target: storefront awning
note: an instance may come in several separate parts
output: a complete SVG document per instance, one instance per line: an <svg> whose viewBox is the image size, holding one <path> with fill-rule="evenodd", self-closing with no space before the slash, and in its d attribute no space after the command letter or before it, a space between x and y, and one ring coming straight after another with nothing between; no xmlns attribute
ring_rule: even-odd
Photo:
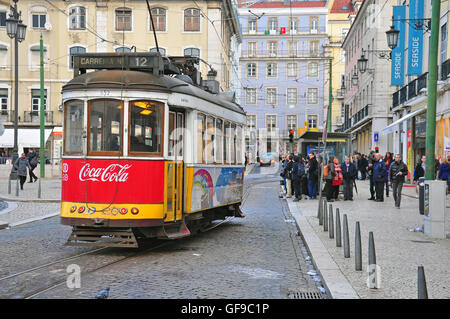
<svg viewBox="0 0 450 319"><path fill-rule="evenodd" d="M19 149L26 147L39 148L40 146L40 129L18 129L18 145ZM9 128L4 130L4 134L0 136L0 147L5 148L12 148L14 145L14 129ZM46 129L44 134L45 138L45 142L47 141L53 129Z"/></svg>
<svg viewBox="0 0 450 319"><path fill-rule="evenodd" d="M408 114L389 125L382 130L382 135L386 135L394 132L397 125L404 121L421 113L426 110L426 106L424 106L412 112L408 113Z"/></svg>

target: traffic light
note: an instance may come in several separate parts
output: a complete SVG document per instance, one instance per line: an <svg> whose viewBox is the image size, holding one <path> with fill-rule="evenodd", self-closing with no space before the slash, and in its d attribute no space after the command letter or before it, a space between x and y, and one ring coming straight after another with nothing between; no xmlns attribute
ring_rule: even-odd
<svg viewBox="0 0 450 319"><path fill-rule="evenodd" d="M289 142L292 143L293 143L294 136L294 132L291 128L289 131Z"/></svg>
<svg viewBox="0 0 450 319"><path fill-rule="evenodd" d="M379 153L379 147L375 147L375 152L378 153Z"/></svg>

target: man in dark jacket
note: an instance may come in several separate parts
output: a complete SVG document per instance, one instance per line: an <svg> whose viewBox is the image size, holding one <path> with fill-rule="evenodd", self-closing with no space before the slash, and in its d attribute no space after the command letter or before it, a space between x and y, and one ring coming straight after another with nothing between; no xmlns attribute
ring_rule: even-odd
<svg viewBox="0 0 450 319"><path fill-rule="evenodd" d="M373 165L373 180L375 184L376 202L383 202L384 200L384 196L383 198L384 192L384 187L386 180L386 167L382 158L381 159L381 154L377 153L375 155L375 161Z"/></svg>
<svg viewBox="0 0 450 319"><path fill-rule="evenodd" d="M405 163L403 163L400 154L396 154L394 163L392 163L389 172L389 180L390 178L389 184L392 185L393 195L395 203L395 207L399 209L401 200L401 194L404 181L408 173L408 169Z"/></svg>
<svg viewBox="0 0 450 319"><path fill-rule="evenodd" d="M371 197L368 199L371 200L375 200L375 185L373 177L373 166L375 162L375 153L376 152L372 151L369 156L368 158L367 173L369 177L370 187L370 191Z"/></svg>
<svg viewBox="0 0 450 319"><path fill-rule="evenodd" d="M38 178L37 177L33 172L33 170L37 167L38 159L36 152L31 148L30 148L26 156L26 157L28 160L31 168L29 171L30 180L29 183L30 183L37 181ZM34 178L34 181L33 180Z"/></svg>
<svg viewBox="0 0 450 319"><path fill-rule="evenodd" d="M292 171L292 180L295 198L294 201L298 201L302 199L302 180L305 174L305 172L303 164L300 156L294 156L294 159Z"/></svg>
<svg viewBox="0 0 450 319"><path fill-rule="evenodd" d="M316 199L317 193L318 170L318 162L315 157L314 153L311 152L309 155L309 166L307 175L308 183L308 192L311 199Z"/></svg>
<svg viewBox="0 0 450 319"><path fill-rule="evenodd" d="M350 158L346 155L344 165L343 163L342 167L344 194L344 201L349 200L353 201L353 187L354 181L357 177L357 172L356 168L354 164L350 162Z"/></svg>

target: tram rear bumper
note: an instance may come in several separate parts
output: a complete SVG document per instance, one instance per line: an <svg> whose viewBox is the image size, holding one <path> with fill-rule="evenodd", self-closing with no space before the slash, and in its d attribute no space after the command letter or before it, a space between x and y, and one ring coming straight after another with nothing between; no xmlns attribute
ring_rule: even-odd
<svg viewBox="0 0 450 319"><path fill-rule="evenodd" d="M111 227L155 227L162 226L164 223L163 219L119 219L97 218L87 218L65 217L61 217L61 224L65 225L76 226L88 226Z"/></svg>

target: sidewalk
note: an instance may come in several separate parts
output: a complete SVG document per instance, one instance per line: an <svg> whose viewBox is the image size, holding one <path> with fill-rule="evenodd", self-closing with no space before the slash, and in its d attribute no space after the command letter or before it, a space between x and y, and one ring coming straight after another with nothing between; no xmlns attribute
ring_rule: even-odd
<svg viewBox="0 0 450 319"><path fill-rule="evenodd" d="M0 178L0 200L10 201L33 202L60 202L61 196L61 178L41 178L41 198L38 198L38 192L39 180L33 183L29 183L29 178L27 178L27 181L24 185L24 191L20 190L20 184L19 187L19 196L16 196L16 191L17 183L16 179L11 181L11 192L12 193L8 194L8 185L9 181L8 178Z"/></svg>
<svg viewBox="0 0 450 319"><path fill-rule="evenodd" d="M293 204L292 199L288 199L288 204L317 268L334 298L353 298L358 297L364 299L373 298L382 299L386 298L417 299L417 269L420 264L424 266L429 298L450 298L450 239L430 239L421 232L413 232L409 230L423 226L423 216L418 213L418 199L402 196L401 210L395 209L392 194L381 203L367 200L369 196L369 181L357 181L357 185L359 194L354 193L354 201L339 201L331 203L334 211L339 207L341 218L341 228L343 224L343 215L347 214L349 231L350 247L350 258L344 258L343 247L336 247L336 239L329 239L329 233L324 231L317 218L318 200L302 200ZM368 262L368 238L371 231L374 235L377 265L381 268L381 289L369 289L366 284L368 274L366 270ZM363 271L355 271L355 222L360 221ZM450 232L450 209L447 209L446 228ZM415 188L404 188L404 192L411 196L415 196Z"/></svg>

